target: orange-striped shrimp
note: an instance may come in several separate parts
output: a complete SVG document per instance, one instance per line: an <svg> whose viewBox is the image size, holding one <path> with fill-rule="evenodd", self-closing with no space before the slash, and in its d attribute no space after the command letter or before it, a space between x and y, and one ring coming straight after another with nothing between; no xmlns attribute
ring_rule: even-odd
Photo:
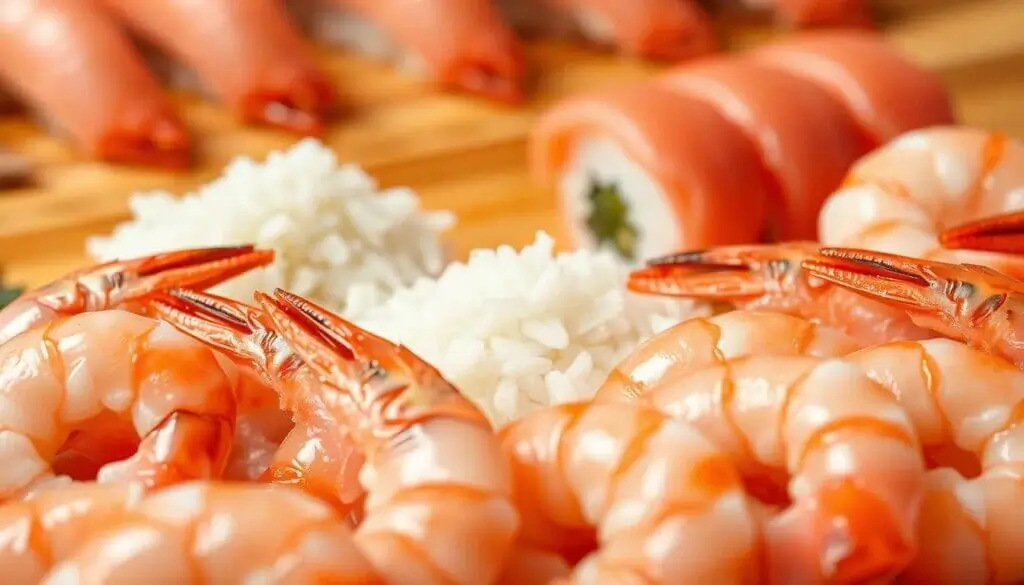
<svg viewBox="0 0 1024 585"><path fill-rule="evenodd" d="M148 494L134 485L79 484L42 492L28 500L9 504L0 509L0 552L0 566L4 566L4 582L9 585L101 583L107 585L221 583L332 583L384 585L370 564L356 548L350 530L335 511L298 491L273 486L195 481L181 484Z"/></svg>
<svg viewBox="0 0 1024 585"><path fill-rule="evenodd" d="M515 499L523 521L518 542L520 551L512 557L501 582L520 585L542 585L567 574L569 568L558 560L579 556L579 544L596 540L600 547L577 564L570 577L558 583L713 583L717 585L740 585L758 583L761 536L755 511L746 495L741 476L726 454L695 430L652 409L630 405L590 402L555 405L512 422L499 433L515 477Z"/></svg>
<svg viewBox="0 0 1024 585"><path fill-rule="evenodd" d="M518 530L519 517L512 501L512 480L508 461L485 415L441 376L439 372L408 349L367 332L300 297L278 289L273 299L258 292L257 299L282 337L322 380L319 395L336 420L345 424L367 460L360 475L367 492L365 515L354 536L357 544L386 582L397 584L476 584L492 582L498 576Z"/></svg>
<svg viewBox="0 0 1024 585"><path fill-rule="evenodd" d="M692 298L731 303L740 308L781 312L801 317L837 329L851 336L861 347L901 339L925 339L937 336L933 331L916 325L904 311L813 277L802 269L802 262L816 254L821 245L813 242L790 242L781 244L741 246L729 246L686 252L649 261L647 267L633 272L629 277L628 288L635 292Z"/></svg>
<svg viewBox="0 0 1024 585"><path fill-rule="evenodd" d="M1024 208L1024 145L1003 135L967 127L945 126L909 132L864 157L851 168L844 185L827 199L819 216L819 237L823 245L871 250L947 262L985 265L1016 276L1024 275L1024 258L1003 254L947 249L940 244L939 234L945 229L964 222Z"/></svg>
<svg viewBox="0 0 1024 585"><path fill-rule="evenodd" d="M639 396L649 388L669 381L695 368L737 357L749 355L804 355L816 357L841 357L861 347L843 333L800 318L776 312L758 311L733 311L706 318L691 318L661 332L644 342L613 369L596 394L595 400L604 400L612 393L628 396Z"/></svg>
<svg viewBox="0 0 1024 585"><path fill-rule="evenodd" d="M1024 211L1001 214L963 223L949 228L939 235L940 243L947 249L959 249L996 252L1014 254L1024 254Z"/></svg>
<svg viewBox="0 0 1024 585"><path fill-rule="evenodd" d="M210 88L247 122L261 123L306 135L320 135L324 130L324 123L334 106L335 92L330 82L318 68L297 29L277 0L99 0L136 32L194 70L204 85Z"/></svg>
<svg viewBox="0 0 1024 585"><path fill-rule="evenodd" d="M213 347L243 368L253 373L277 393L283 410L290 413L296 424L267 460L257 458L245 476L299 487L349 513L364 494L357 478L364 459L346 431L327 410L316 391L322 383L274 329L265 313L260 309L224 297L182 289L169 291L165 297L152 300L153 311L162 319L187 334Z"/></svg>
<svg viewBox="0 0 1024 585"><path fill-rule="evenodd" d="M1008 362L947 338L920 342L899 342L868 348L847 356L845 360L860 367L868 376L892 391L912 421L933 469L929 475L918 531L918 555L898 580L906 585L1007 585L1024 582L1024 564L1018 552L1024 536L1021 512L1024 495L1020 479L1024 473L1024 418L1024 374Z"/></svg>
<svg viewBox="0 0 1024 585"><path fill-rule="evenodd" d="M130 40L111 18L91 2L79 0L6 0L0 3L0 78L17 96L38 110L72 136L92 155L112 162L180 168L191 163L191 141L188 131Z"/></svg>
<svg viewBox="0 0 1024 585"><path fill-rule="evenodd" d="M188 479L217 477L223 470L231 445L236 413L235 391L212 350L173 329L170 325L124 311L99 311L59 319L26 332L0 345L0 466L0 502L34 489L54 477L50 461L73 432L87 428L98 417L110 412L131 423L142 442L130 458L102 466L96 478L101 482L139 480L153 488Z"/></svg>
<svg viewBox="0 0 1024 585"><path fill-rule="evenodd" d="M710 365L651 388L633 402L651 406L692 425L731 454L741 471L749 478L751 491L774 509L764 524L765 570L760 583L863 583L869 580L890 578L910 564L916 553L916 526L926 478L920 445L908 417L894 397L855 366L840 359L822 359L803 356L748 356ZM632 400L619 394L617 401Z"/></svg>

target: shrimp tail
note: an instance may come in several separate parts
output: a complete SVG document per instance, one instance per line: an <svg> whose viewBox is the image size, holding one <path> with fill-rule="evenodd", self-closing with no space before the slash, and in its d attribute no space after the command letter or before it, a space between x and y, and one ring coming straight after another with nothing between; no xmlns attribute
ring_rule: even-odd
<svg viewBox="0 0 1024 585"><path fill-rule="evenodd" d="M139 121L124 120L117 126L107 129L105 133L98 137L93 149L99 158L120 163L150 166L175 170L188 168L192 163L191 137L184 125L172 111L169 110Z"/></svg>
<svg viewBox="0 0 1024 585"><path fill-rule="evenodd" d="M250 363L264 357L253 335L260 326L263 315L259 309L228 298L186 289L171 289L153 299L151 310L160 318L184 333L223 352L234 360Z"/></svg>
<svg viewBox="0 0 1024 585"><path fill-rule="evenodd" d="M947 249L960 249L999 252L1017 254L1024 252L1024 212L1013 212L962 224L948 229L940 233L939 239L943 247Z"/></svg>

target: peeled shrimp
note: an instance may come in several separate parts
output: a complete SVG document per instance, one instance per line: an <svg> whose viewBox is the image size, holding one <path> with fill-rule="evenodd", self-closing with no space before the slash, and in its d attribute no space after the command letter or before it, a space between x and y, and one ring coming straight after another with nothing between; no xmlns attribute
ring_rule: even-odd
<svg viewBox="0 0 1024 585"><path fill-rule="evenodd" d="M596 538L600 547L576 566L570 579L558 583L757 584L760 532L740 476L727 455L694 430L648 408L620 404L578 403L553 406L515 421L499 433L516 479L515 496L523 521L518 544L528 550L513 557L504 582L522 585L541 585L565 574L552 559L577 553L574 544Z"/></svg>
<svg viewBox="0 0 1024 585"><path fill-rule="evenodd" d="M1024 208L1024 145L1003 135L965 127L937 127L908 133L863 158L852 167L843 187L828 198L819 217L819 236L824 245L865 249L954 263L970 263L989 266L1013 275L1024 275L1024 259L1010 255L946 249L940 244L939 233L955 224Z"/></svg>
<svg viewBox="0 0 1024 585"><path fill-rule="evenodd" d="M480 584L494 581L517 534L519 519L511 499L512 482L507 461L485 415L446 381L439 373L409 350L363 330L297 296L278 290L273 299L257 293L257 299L279 333L312 370L323 377L322 400L338 421L346 425L367 459L361 474L367 493L364 517L355 534L356 543L386 582L393 584Z"/></svg>
<svg viewBox="0 0 1024 585"><path fill-rule="evenodd" d="M851 364L838 359L822 359L800 356L749 356L711 365L651 388L634 402L653 407L692 425L730 453L750 483L750 489L773 509L763 527L765 570L760 583L862 583L872 579L889 579L909 564L916 553L916 529L925 476L919 443L908 417L893 396Z"/></svg>
<svg viewBox="0 0 1024 585"><path fill-rule="evenodd" d="M170 325L122 311L101 311L53 320L46 326L30 330L0 346L0 492L0 502L37 487L53 477L51 460L72 432L87 427L93 419L108 411L131 423L142 442L130 458L102 466L96 478L102 482L139 480L153 488L188 479L216 477L222 472L230 449L236 411L234 391L211 349L174 330Z"/></svg>
<svg viewBox="0 0 1024 585"><path fill-rule="evenodd" d="M840 357L860 348L853 340L840 332L796 317L774 312L748 311L732 311L708 318L692 318L663 331L644 342L613 369L595 395L596 400L606 399L611 393L634 397L642 395L647 389L662 384L697 367L748 355L804 355L818 357Z"/></svg>
<svg viewBox="0 0 1024 585"><path fill-rule="evenodd" d="M303 40L287 14L276 0L100 0L134 30L195 70L201 80L246 121L266 124L302 134L319 135L324 131L324 119L332 110L335 94L329 80L320 72Z"/></svg>
<svg viewBox="0 0 1024 585"><path fill-rule="evenodd" d="M744 309L780 312L804 318L838 330L850 336L861 347L895 340L926 339L936 335L932 330L916 324L904 310L864 296L840 286L833 286L802 270L803 261L816 255L821 245L813 242L790 242L781 244L721 247L682 253L649 261L648 267L632 272L627 287L635 292L727 302Z"/></svg>
<svg viewBox="0 0 1024 585"><path fill-rule="evenodd" d="M131 42L109 16L88 0L4 0L0 5L0 81L9 86L15 94L49 117L70 134L92 155L107 161L177 168L186 166L190 161L190 138L187 130Z"/></svg>
<svg viewBox="0 0 1024 585"><path fill-rule="evenodd" d="M135 485L79 484L41 493L29 500L0 507L0 533L10 538L0 540L0 566L4 566L4 582L9 585L62 585L76 583L178 585L196 583L238 584L249 583L337 583L382 584L365 558L355 548L350 530L333 510L297 491L260 485L189 482L147 495Z"/></svg>

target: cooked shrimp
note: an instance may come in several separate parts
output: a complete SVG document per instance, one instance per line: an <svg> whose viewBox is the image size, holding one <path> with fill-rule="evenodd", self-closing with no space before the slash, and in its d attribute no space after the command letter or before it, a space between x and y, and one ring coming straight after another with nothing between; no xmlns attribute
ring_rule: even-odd
<svg viewBox="0 0 1024 585"><path fill-rule="evenodd" d="M965 127L937 127L907 133L865 157L852 167L843 187L828 198L819 217L819 237L824 245L865 249L954 263L970 263L989 266L1013 275L1024 275L1024 258L1001 254L945 249L940 243L938 234L951 225L1024 208L1024 145L1003 135Z"/></svg>
<svg viewBox="0 0 1024 585"><path fill-rule="evenodd" d="M357 478L363 462L362 455L343 426L330 414L316 391L321 385L320 379L295 353L276 331L266 314L260 309L227 298L182 289L169 291L167 295L152 301L154 313L183 332L213 347L246 370L260 377L265 384L276 392L284 411L291 413L296 424L273 452L266 465L248 470L248 476L302 488L348 513L364 494Z"/></svg>
<svg viewBox="0 0 1024 585"><path fill-rule="evenodd" d="M821 359L803 356L748 356L710 365L651 388L634 402L652 406L693 426L728 451L751 482L751 489L770 505L782 508L767 519L764 531L766 572L761 583L862 583L872 579L890 578L909 564L916 553L916 529L925 476L919 443L908 417L893 396L862 373L858 367L837 359ZM788 497L771 493L788 479Z"/></svg>
<svg viewBox="0 0 1024 585"><path fill-rule="evenodd" d="M530 580L522 574L525 565L544 562L543 553L572 557L578 542L592 540L596 531L599 548L576 565L570 580L559 583L678 583L751 584L759 582L760 531L740 476L727 455L693 429L646 407L591 402L557 405L514 421L499 433L516 480L515 497L523 522L518 545L534 552L532 556L518 555L511 560L520 564L507 569L517 573L519 585L540 585L559 575L555 564Z"/></svg>
<svg viewBox="0 0 1024 585"><path fill-rule="evenodd" d="M1019 413L1024 412L1024 374L1006 361L951 340L937 339L920 342L899 342L865 349L844 358L894 394L912 421L934 468L930 474L918 529L919 553L900 578L899 583L927 585L1007 585L1024 582L1024 564L1018 552L1024 536L1020 512L1024 498L1020 480L1024 467L1024 426Z"/></svg>
<svg viewBox="0 0 1024 585"><path fill-rule="evenodd" d="M144 312L145 301L155 292L177 286L192 288L204 288L216 285L255 268L269 264L275 255L270 250L255 250L251 245L229 247L189 249L124 260L117 260L75 271L47 285L24 294L0 311L0 345L27 330L50 322L62 316L72 316L83 312L119 308L135 309Z"/></svg>
<svg viewBox="0 0 1024 585"><path fill-rule="evenodd" d="M743 309L776 311L801 317L841 331L852 337L861 347L902 339L924 339L937 336L933 331L917 326L903 310L822 281L805 272L801 266L802 261L816 254L820 245L813 242L791 242L783 244L721 247L682 253L650 261L648 267L631 273L627 288L636 292L729 302Z"/></svg>
<svg viewBox="0 0 1024 585"><path fill-rule="evenodd" d="M354 539L388 584L476 584L492 582L500 570L518 530L519 518L511 498L512 483L508 463L485 415L445 380L438 371L403 346L396 345L359 328L300 297L278 290L273 299L258 293L257 298L281 336L322 380L321 399L338 421L344 423L367 459L360 476L367 491L365 514Z"/></svg>
<svg viewBox="0 0 1024 585"><path fill-rule="evenodd" d="M190 161L190 138L187 130L129 39L109 17L90 2L79 0L6 0L0 3L0 80L17 95L67 131L92 155L108 161L176 168L187 166Z"/></svg>
<svg viewBox="0 0 1024 585"><path fill-rule="evenodd" d="M0 501L14 497L52 477L51 460L71 433L87 427L93 419L109 411L132 423L141 441L138 450L128 459L103 466L96 477L100 482L138 480L154 488L187 479L217 477L223 470L231 445L236 407L233 387L210 349L173 329L170 325L123 311L99 311L51 321L47 326L33 329L0 346L0 460Z"/></svg>
<svg viewBox="0 0 1024 585"><path fill-rule="evenodd" d="M637 348L611 371L608 377L596 393L595 400L605 399L611 394L630 396L641 396L648 388L664 383L697 367L747 355L805 355L817 357L840 357L860 348L851 338L836 330L780 313L756 311L732 311L712 317L689 319L655 335Z"/></svg>
<svg viewBox="0 0 1024 585"><path fill-rule="evenodd" d="M320 72L303 40L287 14L276 0L100 0L137 32L195 70L201 80L246 121L266 124L302 134L319 135L324 131L324 119L331 111L335 97L330 81Z"/></svg>
<svg viewBox="0 0 1024 585"><path fill-rule="evenodd" d="M939 235L939 240L945 249L960 249L1019 254L1024 253L1024 211L996 215L963 223L947 229ZM1022 185L1022 194L1024 194L1024 185Z"/></svg>
<svg viewBox="0 0 1024 585"><path fill-rule="evenodd" d="M236 584L249 583L336 583L383 584L367 561L355 548L350 530L333 510L295 490L249 484L225 484L209 482L189 482L147 495L135 486L81 484L42 493L32 499L0 507L0 533L13 538L0 540L0 559L8 585L60 585L76 583L179 585L198 583Z"/></svg>
<svg viewBox="0 0 1024 585"><path fill-rule="evenodd" d="M838 248L823 248L818 256L804 260L804 268L816 277L848 288L858 293L887 303L906 312L915 323L1003 358L1024 370L1024 331L1020 318L1024 313L1024 283L985 266L950 264L870 251Z"/></svg>

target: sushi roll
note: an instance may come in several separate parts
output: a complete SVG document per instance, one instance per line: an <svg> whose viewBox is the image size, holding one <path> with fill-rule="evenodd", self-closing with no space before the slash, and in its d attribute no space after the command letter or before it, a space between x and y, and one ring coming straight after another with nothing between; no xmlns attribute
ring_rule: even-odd
<svg viewBox="0 0 1024 585"><path fill-rule="evenodd" d="M581 36L598 45L614 47L622 53L646 59L676 61L714 52L719 47L706 14L694 0L502 0L500 3L509 19L516 26L527 31L558 35L574 35Z"/></svg>
<svg viewBox="0 0 1024 585"><path fill-rule="evenodd" d="M572 98L552 108L538 121L530 138L530 164L539 183L556 187L559 206L568 236L577 247L609 247L630 263L690 248L758 241L761 235L771 180L752 144L736 127L705 102L648 82Z"/></svg>
<svg viewBox="0 0 1024 585"><path fill-rule="evenodd" d="M466 92L504 103L517 104L524 99L525 56L519 39L501 17L491 0L290 0L289 4L304 27L315 37L375 57L391 61L410 74L431 80L443 89Z"/></svg>
<svg viewBox="0 0 1024 585"><path fill-rule="evenodd" d="M880 32L847 30L808 32L790 36L784 40L752 50L749 57L769 66L812 81L841 101L854 117L872 148L876 148L911 130L937 125L952 125L955 117L948 94L937 76L911 63Z"/></svg>
<svg viewBox="0 0 1024 585"><path fill-rule="evenodd" d="M719 0L718 5L735 6L745 10L770 13L776 22L785 28L824 27L869 27L873 24L866 0Z"/></svg>
<svg viewBox="0 0 1024 585"><path fill-rule="evenodd" d="M826 197L840 185L849 167L871 148L863 139L859 128L842 103L816 84L786 72L775 70L754 60L731 56L721 56L676 68L658 77L656 83L707 103L744 133L754 145L773 179L772 191L776 198L770 202L769 240L817 240L817 214Z"/></svg>

